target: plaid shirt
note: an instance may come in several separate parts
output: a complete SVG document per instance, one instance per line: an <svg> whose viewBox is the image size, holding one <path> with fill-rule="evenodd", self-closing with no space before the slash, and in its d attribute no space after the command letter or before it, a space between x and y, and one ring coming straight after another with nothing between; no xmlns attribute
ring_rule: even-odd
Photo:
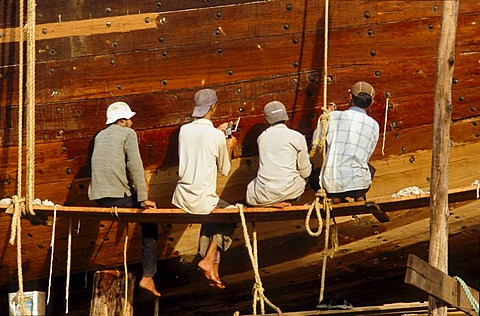
<svg viewBox="0 0 480 316"><path fill-rule="evenodd" d="M325 167L320 176L323 188L329 193L340 193L355 190L366 189L372 184L371 175L368 166L368 162L375 149L379 136L379 125L375 120L366 114L365 110L358 107L351 107L345 111L335 111L331 112L327 127L326 135L327 149Z"/></svg>

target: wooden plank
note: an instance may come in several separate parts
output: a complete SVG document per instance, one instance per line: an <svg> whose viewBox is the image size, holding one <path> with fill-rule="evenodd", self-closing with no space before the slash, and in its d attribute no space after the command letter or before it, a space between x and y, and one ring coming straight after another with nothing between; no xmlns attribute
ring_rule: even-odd
<svg viewBox="0 0 480 316"><path fill-rule="evenodd" d="M421 259L411 254L408 256L407 269L405 279L405 283L410 284L432 295L442 301L465 312L470 315L474 315L475 313L463 289L458 281L430 265ZM469 289L477 303L479 299L479 292L474 289L469 287Z"/></svg>
<svg viewBox="0 0 480 316"><path fill-rule="evenodd" d="M391 220L390 219L387 213L386 213L379 207L377 203L368 201L365 202L365 207L366 209L371 211L372 215L380 222L383 223L388 222Z"/></svg>
<svg viewBox="0 0 480 316"><path fill-rule="evenodd" d="M347 310L313 310L307 311L287 312L281 314L284 316L301 316L324 315L395 315L428 315L428 304L423 302L421 303L401 303L387 304L379 306L371 306L357 307ZM463 315L463 313L457 313L455 309L451 308L448 315ZM264 316L276 316L279 314L264 314ZM253 315L241 314L237 316L251 316Z"/></svg>
<svg viewBox="0 0 480 316"><path fill-rule="evenodd" d="M61 206L56 206L57 216L62 216L76 218L92 218L128 222L184 223L220 223L229 222L236 223L240 222L239 211L236 207L225 209L214 209L210 215L197 215L189 214L178 208L139 209L135 208L107 208L76 206ZM294 205L282 208L262 207L244 207L245 218L249 222L280 221L306 218L309 205ZM396 198L375 200L379 208L386 212L391 212L428 206L429 194L422 194ZM371 207L365 207L373 202L367 201L367 203L359 202L333 204L332 217L348 216L372 213ZM450 191L451 203L476 199L476 185ZM35 206L34 210L40 216L53 216L55 206ZM0 208L6 209L8 205L2 204Z"/></svg>

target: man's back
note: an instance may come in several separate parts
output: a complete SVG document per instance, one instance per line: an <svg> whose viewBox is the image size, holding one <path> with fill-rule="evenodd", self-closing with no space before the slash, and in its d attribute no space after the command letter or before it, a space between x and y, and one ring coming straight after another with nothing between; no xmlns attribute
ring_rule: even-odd
<svg viewBox="0 0 480 316"><path fill-rule="evenodd" d="M310 175L311 169L311 164L309 160L307 144L304 136L298 132L288 128L284 123L271 126L258 137L259 159L259 169L256 177L247 188L246 198L248 205L266 205L297 198L304 192L306 180L303 180Z"/></svg>
<svg viewBox="0 0 480 316"><path fill-rule="evenodd" d="M107 197L114 198L121 198L126 194L130 196L131 192L126 170L128 169L139 192L143 196L139 197L144 200L148 199L145 195L146 189L143 166L138 148L138 140L135 132L133 129L112 124L105 129L99 132L95 139L95 143L91 161L92 169L92 175L91 184L89 188L89 198L93 200Z"/></svg>
<svg viewBox="0 0 480 316"><path fill-rule="evenodd" d="M368 188L371 183L371 176L368 166L368 162L374 150L378 140L379 134L379 127L377 122L372 118L366 114L365 110L357 107L352 107L345 111L337 111L331 112L327 126L327 134L326 138L327 146L327 153L325 167L322 171L322 183L324 188L330 193L335 193Z"/></svg>
<svg viewBox="0 0 480 316"><path fill-rule="evenodd" d="M187 212L197 214L208 214L217 205L219 198L216 192L217 169L223 175L227 175L231 167L224 134L219 130L215 128L210 120L204 119L198 119L181 127L179 135L179 179L173 196L172 203Z"/></svg>

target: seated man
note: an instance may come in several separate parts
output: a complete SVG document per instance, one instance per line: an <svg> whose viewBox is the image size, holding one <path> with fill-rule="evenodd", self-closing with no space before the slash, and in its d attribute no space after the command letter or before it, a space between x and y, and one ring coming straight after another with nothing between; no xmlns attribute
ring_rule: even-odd
<svg viewBox="0 0 480 316"><path fill-rule="evenodd" d="M357 201L364 201L371 184L375 168L368 163L374 151L379 137L379 124L364 111L373 104L375 90L371 85L365 82L356 82L349 91L349 109L345 111L331 111L326 128L326 158L324 170L314 170L310 179L310 184L314 190L319 190L322 186L333 203L347 202L347 198L351 198ZM318 145L315 141L316 137L314 136L314 146Z"/></svg>
<svg viewBox="0 0 480 316"><path fill-rule="evenodd" d="M178 148L179 152L179 178L172 199L173 204L188 213L207 216L217 207L222 208L227 207L228 203L220 199L216 192L217 173L227 176L231 168L231 156L236 143L235 136L226 140L224 132L228 123L221 124L216 129L213 125L212 120L218 108L216 91L211 89L202 89L195 94L194 98L195 104L192 116L195 120L180 127ZM232 242L231 236L235 228L235 223L216 223L204 222L201 227L198 251L202 258L197 265L202 270L210 285L222 289L226 288L219 277L220 249L224 252L228 250Z"/></svg>
<svg viewBox="0 0 480 316"><path fill-rule="evenodd" d="M246 197L246 204L253 206L259 206L270 205L281 206L290 205L282 201L293 200L297 198L304 192L306 184L306 180L310 174L312 167L309 158L308 148L305 137L298 132L287 127L284 123L289 119L284 105L281 102L273 101L265 105L264 110L264 115L266 120L270 126L259 136L257 140L259 151L259 166L257 177L250 182L247 188Z"/></svg>

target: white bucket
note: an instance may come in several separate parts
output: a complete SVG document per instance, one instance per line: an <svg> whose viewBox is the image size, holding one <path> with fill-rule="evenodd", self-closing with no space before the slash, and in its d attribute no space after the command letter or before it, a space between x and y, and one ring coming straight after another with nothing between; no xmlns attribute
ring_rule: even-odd
<svg viewBox="0 0 480 316"><path fill-rule="evenodd" d="M29 292L24 292L24 305L26 310L23 312L18 296L18 292L9 293L9 316L32 315L39 316L46 315L45 308L45 296L46 296L45 292L35 291Z"/></svg>

